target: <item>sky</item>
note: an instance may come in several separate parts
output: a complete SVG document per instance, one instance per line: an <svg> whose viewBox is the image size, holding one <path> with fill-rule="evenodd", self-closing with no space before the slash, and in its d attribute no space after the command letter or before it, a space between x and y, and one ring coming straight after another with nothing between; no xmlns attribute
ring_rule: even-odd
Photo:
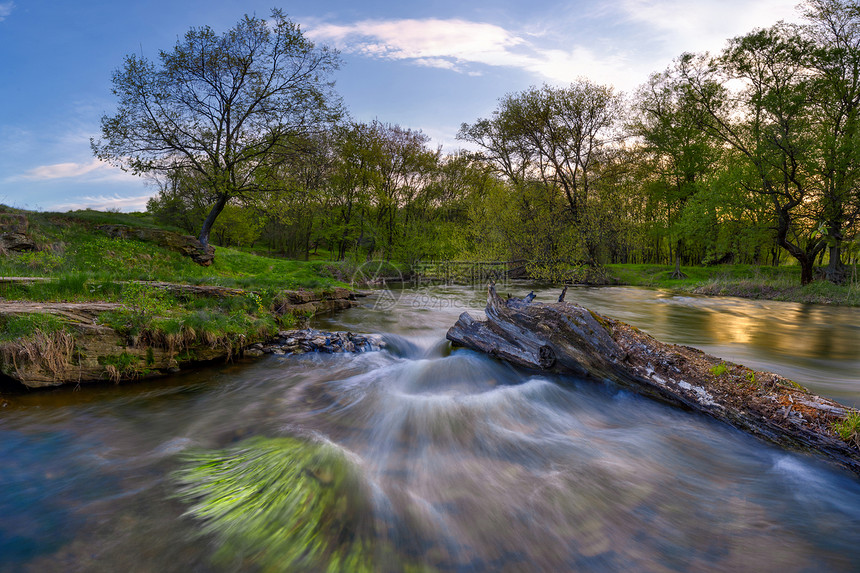
<svg viewBox="0 0 860 573"><path fill-rule="evenodd" d="M581 76L628 94L684 52L719 51L728 39L782 20L798 21L797 0L531 0L442 0L420 2L397 0L295 0L275 4L253 0L102 0L0 0L0 204L40 211L92 209L144 210L147 199L157 191L151 182L97 161L90 150L89 139L99 137L100 118L115 111L110 79L126 54L135 53L155 60L159 50L169 50L189 28L207 25L220 33L232 27L245 13L267 18L274 6L282 9L312 41L339 49L344 63L334 76L336 86L353 120L377 120L423 131L448 153L461 147L455 136L460 124L491 115L501 96L543 84L566 86Z"/></svg>

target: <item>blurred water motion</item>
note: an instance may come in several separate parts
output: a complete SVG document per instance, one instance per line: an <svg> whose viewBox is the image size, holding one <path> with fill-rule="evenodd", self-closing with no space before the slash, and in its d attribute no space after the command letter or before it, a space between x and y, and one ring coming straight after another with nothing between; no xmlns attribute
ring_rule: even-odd
<svg viewBox="0 0 860 573"><path fill-rule="evenodd" d="M321 328L387 332L392 351L358 355L273 357L156 382L16 396L0 418L1 482L27 493L0 492L0 569L12 571L80 570L179 571L195 570L550 571L569 570L728 571L852 571L860 561L860 481L802 456L785 453L714 422L591 381L530 375L467 350L448 351L443 335L465 306L482 307L483 292L453 287L435 287L433 301L451 301L431 309L416 304L428 291L401 293L395 312L373 311L372 303L320 321ZM856 311L836 308L832 316L774 303L676 297L639 289L570 290L567 298L639 326L666 341L691 343L731 359L771 370L813 371L818 392L859 402ZM784 361L787 347L765 343L794 336L805 348ZM552 293L538 291L539 300L554 300Z"/></svg>

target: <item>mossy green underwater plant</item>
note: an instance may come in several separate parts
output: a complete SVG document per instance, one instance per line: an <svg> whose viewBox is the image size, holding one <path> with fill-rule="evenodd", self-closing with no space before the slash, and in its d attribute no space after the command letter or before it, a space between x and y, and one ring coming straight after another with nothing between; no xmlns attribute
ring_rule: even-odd
<svg viewBox="0 0 860 573"><path fill-rule="evenodd" d="M187 514L202 522L202 533L214 535L220 546L214 558L217 562L235 565L246 565L266 571L373 571L374 521L368 488L355 463L344 451L331 443L307 441L289 437L271 438L256 437L224 450L191 452L183 461L183 468L174 475L179 485L179 497L190 504Z"/></svg>

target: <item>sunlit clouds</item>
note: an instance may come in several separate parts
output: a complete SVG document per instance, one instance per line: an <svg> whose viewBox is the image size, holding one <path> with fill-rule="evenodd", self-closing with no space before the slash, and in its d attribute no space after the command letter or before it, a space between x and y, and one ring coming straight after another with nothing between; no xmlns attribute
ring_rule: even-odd
<svg viewBox="0 0 860 573"><path fill-rule="evenodd" d="M145 211L147 202L153 193L148 194L131 196L109 195L87 196L75 197L71 200L67 202L53 205L51 208L57 211L66 211L83 209L104 210L108 209L126 211Z"/></svg>
<svg viewBox="0 0 860 573"><path fill-rule="evenodd" d="M748 32L759 27L768 27L780 20L799 21L798 0L759 0L752 2L745 0L711 0L692 3L687 0L622 0L617 5L622 17L651 34L654 40L661 45L658 49L674 57L686 52L719 51L728 39Z"/></svg>
<svg viewBox="0 0 860 573"><path fill-rule="evenodd" d="M69 162L40 166L32 169L16 177L16 179L29 180L44 180L77 177L87 174L102 168L102 164L97 160L84 164Z"/></svg>
<svg viewBox="0 0 860 573"><path fill-rule="evenodd" d="M6 181L44 181L58 179L81 178L85 177L89 180L96 180L103 181L108 180L129 181L137 178L97 159L94 159L86 163L67 162L38 166L21 174L10 177Z"/></svg>
<svg viewBox="0 0 860 573"><path fill-rule="evenodd" d="M565 49L538 45L534 41L535 35L518 34L496 25L455 19L448 20L428 19L419 20L363 21L345 25L323 24L308 27L307 33L315 40L333 45L345 53L380 59L408 61L416 65L446 69L462 73L479 74L484 66L517 68L555 82L570 81L580 76L587 76L599 81L608 80L619 72L619 63L613 54L598 56L585 47L573 45Z"/></svg>
<svg viewBox="0 0 860 573"><path fill-rule="evenodd" d="M619 3L597 8L580 20L567 22L568 14L583 14L575 8L552 19L545 19L545 31L533 21L523 21L521 30L509 29L497 24L459 19L414 19L366 20L343 24L311 22L306 31L314 40L335 46L347 55L397 61L477 75L487 66L513 68L532 74L540 81L567 84L580 76L627 91L645 81L650 73L663 69L681 53L720 49L728 38L747 32L753 28L771 25L780 19L797 19L796 0L767 0L755 3L737 0L708 1L692 3L682 0L623 0Z"/></svg>

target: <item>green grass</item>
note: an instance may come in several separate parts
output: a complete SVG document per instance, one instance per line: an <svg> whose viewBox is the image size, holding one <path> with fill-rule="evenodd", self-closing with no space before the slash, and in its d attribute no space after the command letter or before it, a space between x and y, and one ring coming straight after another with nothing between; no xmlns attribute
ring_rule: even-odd
<svg viewBox="0 0 860 573"><path fill-rule="evenodd" d="M249 292L245 296L221 297L190 297L184 300L174 297L159 289L137 283L126 284L120 295L121 308L101 313L99 320L127 338L132 345L152 345L174 351L182 351L193 345L202 344L212 347L221 346L232 352L245 345L249 339L269 338L288 322L290 317L277 317L272 311L274 298Z"/></svg>
<svg viewBox="0 0 860 573"><path fill-rule="evenodd" d="M152 215L145 213L122 213L97 211L88 209L72 211L64 214L56 213L44 213L47 217L63 219L72 219L93 225L109 224L126 225L136 227L156 228L174 231L185 234L183 230L173 227L166 227L157 223Z"/></svg>
<svg viewBox="0 0 860 573"><path fill-rule="evenodd" d="M799 267L772 267L749 265L722 265L703 267L682 267L685 278L677 279L670 277L676 268L672 265L625 264L606 265L612 275L622 284L637 286L648 286L666 288L696 287L711 281L724 281L728 282L752 279L768 282L790 283L799 285L800 273Z"/></svg>
<svg viewBox="0 0 860 573"><path fill-rule="evenodd" d="M855 411L847 414L839 420L832 423L831 427L842 440L860 446L860 412Z"/></svg>
<svg viewBox="0 0 860 573"><path fill-rule="evenodd" d="M0 253L0 276L37 277L51 279L26 283L0 283L0 297L10 300L59 301L99 301L121 303L122 307L99 315L100 322L113 328L126 339L129 347L148 349L147 359L125 351L103 358L102 363L112 378L135 377L148 373L152 360L152 349L163 349L182 358L193 359L201 348L222 348L230 355L253 340L270 339L279 329L295 326L296 317L274 313L276 301L284 290L302 288L322 290L345 285L335 279L329 269L334 263L296 261L260 256L233 249L217 247L214 263L204 268L181 254L146 241L111 238L96 229L98 224L116 224L155 227L154 222L146 215L80 211L64 215L53 213L27 213L30 235L41 250L27 253ZM63 319L46 313L4 319L0 325L0 345L41 338L68 330ZM189 295L170 295L166 291L137 281L153 281L221 286L245 290L237 296L210 297Z"/></svg>
<svg viewBox="0 0 860 573"><path fill-rule="evenodd" d="M120 213L102 213L94 211L80 211L64 215L49 213L29 213L30 234L42 250L37 252L9 253L0 258L0 276L50 277L57 280L50 283L29 286L7 285L0 287L0 296L7 298L24 298L38 300L116 300L120 290L107 285L121 281L141 280L216 285L253 290L277 290L302 288L319 289L347 285L335 279L329 268L338 264L324 261L298 261L260 256L230 248L216 247L216 259L210 267L202 267L181 254L148 242L136 240L110 238L93 227L103 223L148 226L155 226L147 217Z"/></svg>
<svg viewBox="0 0 860 573"><path fill-rule="evenodd" d="M634 265L607 265L609 271L619 284L653 287L692 293L808 303L818 303L860 307L860 284L853 283L838 286L821 279L804 286L800 286L800 270L798 266L787 266L723 265L708 267L682 267L682 272L688 276L675 280L671 276L675 266L638 264Z"/></svg>
<svg viewBox="0 0 860 573"><path fill-rule="evenodd" d="M8 342L12 342L32 337L38 330L45 334L49 334L60 331L65 329L65 322L60 318L54 315L43 313L32 313L13 316L4 319L0 316L0 343Z"/></svg>

